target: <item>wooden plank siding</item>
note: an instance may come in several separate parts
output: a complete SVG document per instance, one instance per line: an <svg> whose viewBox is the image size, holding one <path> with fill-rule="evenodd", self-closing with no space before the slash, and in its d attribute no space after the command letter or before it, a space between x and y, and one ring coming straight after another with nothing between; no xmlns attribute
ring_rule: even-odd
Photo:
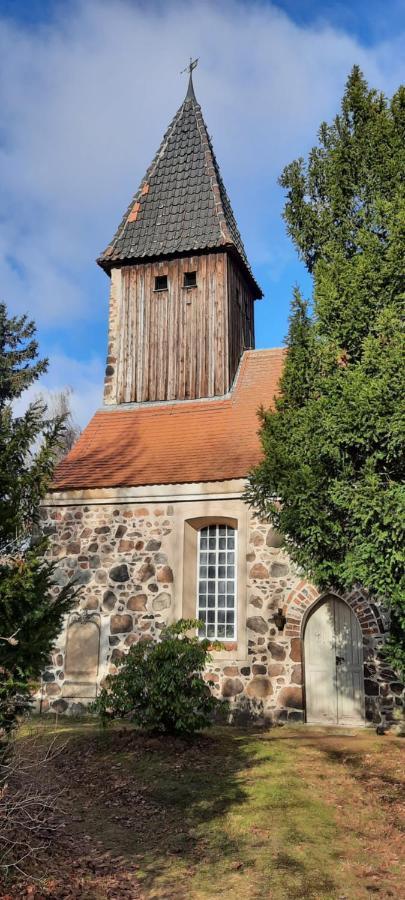
<svg viewBox="0 0 405 900"><path fill-rule="evenodd" d="M224 395L229 390L235 375L243 349L254 346L253 329L253 303L252 294L239 268L225 252L221 252L126 266L120 270L121 290L115 289L116 298L114 316L116 358L113 375L109 380L108 402L118 403L191 399ZM154 291L155 277L167 274L168 290ZM184 288L184 273L196 271L196 287Z"/></svg>
<svg viewBox="0 0 405 900"><path fill-rule="evenodd" d="M254 301L252 292L241 270L230 255L227 261L228 322L229 333L227 342L229 355L228 364L229 380L232 384L243 350L254 349L255 345L254 324Z"/></svg>

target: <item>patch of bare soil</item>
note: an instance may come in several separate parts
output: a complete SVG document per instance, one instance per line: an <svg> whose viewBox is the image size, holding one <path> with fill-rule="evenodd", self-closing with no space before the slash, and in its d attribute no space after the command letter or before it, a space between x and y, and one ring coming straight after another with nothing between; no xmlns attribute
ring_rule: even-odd
<svg viewBox="0 0 405 900"><path fill-rule="evenodd" d="M137 780L135 775L140 766L153 769L154 758L166 757L176 772L191 765L198 770L213 739L202 735L191 743L177 738L144 735L129 729L104 734L94 733L70 737L60 755L55 755L45 772L39 770L37 777L53 785L58 798L60 812L59 831L54 835L50 852L30 861L25 874L13 879L9 886L0 887L0 900L46 900L135 900L145 898L136 875L139 864L128 859L131 850L135 858L134 846L147 844L151 849L170 833L173 854L181 853L183 834L181 821L166 820L165 810ZM102 834L103 840L98 840L97 833Z"/></svg>
<svg viewBox="0 0 405 900"><path fill-rule="evenodd" d="M254 757L248 733L241 742L231 729L205 735L190 743L176 739L145 736L132 730L115 730L104 736L91 729L86 733L80 729L72 733L62 754L54 756L44 776L60 794L60 828L46 857L38 858L27 875L0 889L0 900L143 900L154 897L181 899L196 895L191 885L200 865L209 866L213 847L184 824L194 794L188 788L197 775L208 814L222 818L241 801L240 773L246 778ZM382 737L364 731L356 734L320 733L304 727L293 729L275 729L251 739L268 744L270 758L275 745L281 744L291 761L291 770L299 774L308 791L328 806L342 836L344 880L341 893L318 894L326 899L359 900L376 895L383 900L405 898L403 869L405 840L404 759L405 741L388 734ZM157 857L167 869L168 878L159 888L153 871ZM232 878L220 888L226 898L242 896L232 893ZM252 858L258 834L252 828ZM185 878L176 879L179 865ZM267 891L256 896L271 898ZM294 897L308 896L298 892Z"/></svg>
<svg viewBox="0 0 405 900"><path fill-rule="evenodd" d="M59 809L58 830L54 833L51 845L46 853L41 852L25 864L21 873L10 873L9 879L0 883L0 900L46 900L135 900L143 898L136 875L136 866L116 853L105 851L100 841L86 833L84 811L92 802L98 810L98 794L106 778L112 792L119 778L114 773L114 757L131 738L129 733L124 732L122 736L116 734L111 751L110 765L113 770L104 772L99 759L100 742L97 737L80 735L80 741L72 737L65 743L65 736L59 740L63 751L55 755L45 770L39 769L35 774L38 788L43 787L45 782L48 790L52 787ZM47 738L42 736L42 741L46 746Z"/></svg>
<svg viewBox="0 0 405 900"><path fill-rule="evenodd" d="M333 807L336 821L346 835L346 852L345 867L357 876L360 896L368 895L383 898L405 898L405 741L390 734L378 737L373 733L364 731L354 735L308 736L302 753L297 756L298 769L324 800Z"/></svg>

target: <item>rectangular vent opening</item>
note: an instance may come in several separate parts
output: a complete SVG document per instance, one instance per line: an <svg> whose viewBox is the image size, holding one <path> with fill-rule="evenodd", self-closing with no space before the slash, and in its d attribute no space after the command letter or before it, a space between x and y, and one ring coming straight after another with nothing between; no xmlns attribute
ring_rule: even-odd
<svg viewBox="0 0 405 900"><path fill-rule="evenodd" d="M155 276L155 286L154 290L156 291L160 291L167 290L168 288L168 279L167 275L158 275L160 276Z"/></svg>
<svg viewBox="0 0 405 900"><path fill-rule="evenodd" d="M184 273L184 287L187 288L195 287L196 285L196 271L191 271L193 272L188 272Z"/></svg>

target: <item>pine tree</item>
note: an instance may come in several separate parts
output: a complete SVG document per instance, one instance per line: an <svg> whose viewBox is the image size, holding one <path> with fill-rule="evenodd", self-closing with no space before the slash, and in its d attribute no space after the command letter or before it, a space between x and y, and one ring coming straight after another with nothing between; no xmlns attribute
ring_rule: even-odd
<svg viewBox="0 0 405 900"><path fill-rule="evenodd" d="M51 479L55 459L64 433L64 417L46 418L44 404L39 401L30 404L23 415L15 416L12 403L47 369L47 360L39 360L34 324L25 317L8 317L6 306L0 303L0 623L0 735L12 728L18 715L28 707L31 688L48 661L53 642L60 631L64 616L73 601L74 589L68 584L55 598L53 590L55 567L45 559L46 541L38 530L39 506Z"/></svg>
<svg viewBox="0 0 405 900"><path fill-rule="evenodd" d="M313 315L309 318L305 303L295 295L287 343L288 353L275 412L262 412L261 436L264 453L263 463L252 472L247 497L263 513L272 517L285 536L292 557L321 589L345 590L359 584L388 604L392 613L391 660L398 670L405 668L404 499L404 336L403 319L405 291L405 88L401 86L391 101L368 87L357 66L349 76L340 111L331 125L321 124L318 145L312 149L306 163L300 158L286 167L279 182L287 191L285 214L288 232L313 278Z"/></svg>

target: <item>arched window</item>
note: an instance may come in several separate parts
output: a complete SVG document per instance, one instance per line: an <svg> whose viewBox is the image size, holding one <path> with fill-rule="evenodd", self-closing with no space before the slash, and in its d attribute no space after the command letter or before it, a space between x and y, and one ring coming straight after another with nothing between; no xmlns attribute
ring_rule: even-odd
<svg viewBox="0 0 405 900"><path fill-rule="evenodd" d="M199 631L200 636L215 639L235 640L236 636L236 548L237 530L229 525L217 524L211 524L201 529L198 534L197 575L198 594L197 609L197 617L203 624Z"/></svg>

